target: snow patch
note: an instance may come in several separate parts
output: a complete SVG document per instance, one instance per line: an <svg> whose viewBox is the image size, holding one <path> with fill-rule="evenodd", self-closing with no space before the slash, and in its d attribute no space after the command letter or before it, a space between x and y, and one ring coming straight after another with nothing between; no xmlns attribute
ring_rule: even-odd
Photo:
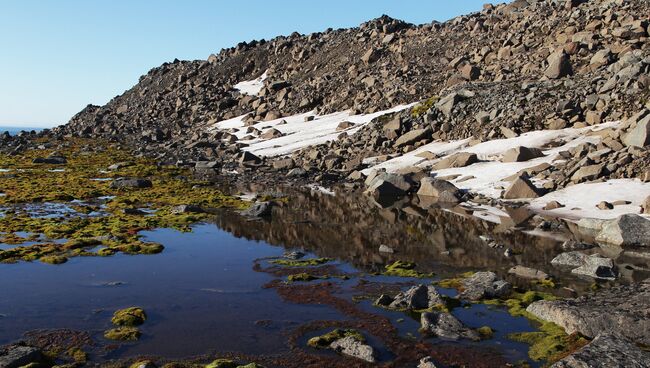
<svg viewBox="0 0 650 368"><path fill-rule="evenodd" d="M641 205L650 192L650 183L644 183L639 180L631 179L615 179L604 182L590 183L583 183L567 187L531 201L530 208L536 212L571 219L589 218L606 219L612 219L624 214L635 213L640 213ZM602 201L612 202L619 201L626 201L630 204L614 206L612 210L601 210L596 207ZM557 201L566 207L547 211L542 208L551 201Z"/></svg>
<svg viewBox="0 0 650 368"><path fill-rule="evenodd" d="M240 82L233 86L234 89L239 90L243 94L257 96L260 92L264 86L264 82L267 78L267 72L265 71L261 76L253 80Z"/></svg>
<svg viewBox="0 0 650 368"><path fill-rule="evenodd" d="M337 131L338 125L342 122L347 121L353 123L353 126L344 131L349 135L354 134L374 119L383 115L399 112L414 105L401 105L391 109L370 114L352 115L349 111L339 112L321 116L317 116L312 112L282 118L270 121L256 123L252 126L263 133L272 128L281 132L284 136L265 140L258 138L243 140L249 135L244 123L245 115L217 123L209 129L228 130L238 138L240 142L250 145L243 149L259 156L270 156L268 157L287 155L300 149L325 143L329 141L337 140L342 131ZM305 122L305 117L313 116L314 120Z"/></svg>

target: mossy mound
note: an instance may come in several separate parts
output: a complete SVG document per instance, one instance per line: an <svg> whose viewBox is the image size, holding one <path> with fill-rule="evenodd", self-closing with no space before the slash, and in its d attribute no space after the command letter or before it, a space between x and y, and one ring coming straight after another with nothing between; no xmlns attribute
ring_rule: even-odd
<svg viewBox="0 0 650 368"><path fill-rule="evenodd" d="M417 278L429 278L434 277L435 273L424 273L414 270L418 266L414 263L410 262L398 261L386 266L386 270L381 274L388 276L406 277Z"/></svg>
<svg viewBox="0 0 650 368"><path fill-rule="evenodd" d="M487 340L492 338L494 334L494 330L489 326L482 326L476 330L479 334L482 340Z"/></svg>
<svg viewBox="0 0 650 368"><path fill-rule="evenodd" d="M128 327L138 326L144 323L147 317L145 312L142 308L138 307L132 307L115 311L111 321L114 325L121 326L130 326Z"/></svg>
<svg viewBox="0 0 650 368"><path fill-rule="evenodd" d="M311 347L320 349L327 348L335 341L347 337L351 337L360 342L365 342L365 337L359 332L355 330L351 329L337 329L320 336L314 337L308 340L307 345Z"/></svg>
<svg viewBox="0 0 650 368"><path fill-rule="evenodd" d="M118 341L136 341L140 338L141 334L140 330L135 327L119 327L117 328L111 329L104 332L104 336L106 339Z"/></svg>

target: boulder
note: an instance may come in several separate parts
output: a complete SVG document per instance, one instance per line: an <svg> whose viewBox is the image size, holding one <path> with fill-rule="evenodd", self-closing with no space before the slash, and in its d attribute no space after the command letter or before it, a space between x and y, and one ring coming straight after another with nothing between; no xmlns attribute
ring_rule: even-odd
<svg viewBox="0 0 650 368"><path fill-rule="evenodd" d="M432 167L433 171L445 169L450 168L456 168L465 167L473 164L479 162L477 155L473 153L464 152L460 152L448 156L435 163Z"/></svg>
<svg viewBox="0 0 650 368"><path fill-rule="evenodd" d="M625 214L616 219L605 222L604 226L596 238L597 242L621 247L632 246L650 247L650 220L635 214Z"/></svg>
<svg viewBox="0 0 650 368"><path fill-rule="evenodd" d="M513 181L503 194L503 199L519 199L538 198L541 194L541 190L534 186L530 180L526 176L522 175Z"/></svg>
<svg viewBox="0 0 650 368"><path fill-rule="evenodd" d="M459 298L475 301L483 299L499 298L508 295L511 290L511 286L509 283L498 278L496 274L492 272L477 272L470 277L463 280L462 282L464 290L459 294Z"/></svg>
<svg viewBox="0 0 650 368"><path fill-rule="evenodd" d="M592 181L597 179L601 177L603 173L604 164L598 164L596 165L592 165L580 167L573 175L571 179L573 182L578 183L585 181Z"/></svg>
<svg viewBox="0 0 650 368"><path fill-rule="evenodd" d="M539 149L535 148L530 148L521 146L514 148L510 149L505 152L501 161L504 162L523 162L531 160L537 158L545 156L543 152Z"/></svg>
<svg viewBox="0 0 650 368"><path fill-rule="evenodd" d="M391 254L395 253L394 249L386 245L382 244L381 244L379 248L379 252L382 253L386 253Z"/></svg>
<svg viewBox="0 0 650 368"><path fill-rule="evenodd" d="M615 280L617 277L616 267L612 259L598 256L599 255L593 255L584 258L583 264L571 271L574 274L588 276L593 278L602 279Z"/></svg>
<svg viewBox="0 0 650 368"><path fill-rule="evenodd" d="M239 160L240 165L245 166L252 166L259 165L262 161L262 159L252 153L247 151L243 151Z"/></svg>
<svg viewBox="0 0 650 368"><path fill-rule="evenodd" d="M270 139L282 137L284 134L280 131L276 129L272 128L270 129L269 129L260 135L260 138L265 139Z"/></svg>
<svg viewBox="0 0 650 368"><path fill-rule="evenodd" d="M527 311L540 319L554 323L565 329L568 334L579 332L586 337L593 338L605 333L615 333L623 336L637 344L650 345L650 294L650 279L629 285L621 285L605 289L573 299L550 301L538 301L531 304L527 307Z"/></svg>
<svg viewBox="0 0 650 368"><path fill-rule="evenodd" d="M406 177L401 175L389 173L381 172L369 181L368 187L365 193L377 198L390 196L391 197L397 197L402 196L412 189L413 183Z"/></svg>
<svg viewBox="0 0 650 368"><path fill-rule="evenodd" d="M650 113L644 118L637 122L635 127L626 134L623 139L623 143L627 146L631 146L642 147L650 145Z"/></svg>
<svg viewBox="0 0 650 368"><path fill-rule="evenodd" d="M447 181L429 177L421 178L420 187L417 193L420 196L434 197L443 202L450 203L455 203L460 201L461 193L459 189L453 184Z"/></svg>
<svg viewBox="0 0 650 368"><path fill-rule="evenodd" d="M437 367L434 362L433 358L429 357L425 357L420 360L418 365L417 368L437 368Z"/></svg>
<svg viewBox="0 0 650 368"><path fill-rule="evenodd" d="M398 138L395 142L395 146L400 147L412 144L421 140L429 137L431 133L430 129L426 128L424 129L418 129L410 131L404 134Z"/></svg>
<svg viewBox="0 0 650 368"><path fill-rule="evenodd" d="M569 56L563 51L561 52L555 53L549 56L547 60L549 65L544 74L547 78L552 79L557 79L565 77L573 74L573 70L571 65Z"/></svg>
<svg viewBox="0 0 650 368"><path fill-rule="evenodd" d="M362 56L361 60L366 64L371 64L377 61L378 61L381 56L381 52L379 49L375 48L371 48Z"/></svg>
<svg viewBox="0 0 650 368"><path fill-rule="evenodd" d="M342 131L346 130L355 126L355 124L351 122L347 121L346 121L339 123L336 129L336 131Z"/></svg>
<svg viewBox="0 0 650 368"><path fill-rule="evenodd" d="M469 339L475 341L481 340L479 334L475 331L467 327L455 317L449 313L437 312L426 312L421 314L421 331L425 334L453 340L458 340L462 338Z"/></svg>
<svg viewBox="0 0 650 368"><path fill-rule="evenodd" d="M121 178L113 181L109 186L114 189L133 188L150 188L153 186L151 181L147 179L131 179Z"/></svg>
<svg viewBox="0 0 650 368"><path fill-rule="evenodd" d="M396 295L388 306L388 307L392 309L405 310L403 309L412 310L425 309L435 307L433 306L444 304L442 297L433 286L418 285Z"/></svg>
<svg viewBox="0 0 650 368"><path fill-rule="evenodd" d="M599 367L638 368L650 368L650 353L643 351L624 337L619 335L605 332L599 335L587 345L552 365L551 368L576 368Z"/></svg>
<svg viewBox="0 0 650 368"><path fill-rule="evenodd" d="M571 251L569 252L565 252L558 255L552 260L551 259L551 264L555 266L566 267L579 267L585 264L585 259L589 256L579 251Z"/></svg>
<svg viewBox="0 0 650 368"><path fill-rule="evenodd" d="M351 335L346 337L335 341L329 347L341 354L355 358L363 360L370 363L375 363L377 359L377 355L375 350L371 346L359 341Z"/></svg>

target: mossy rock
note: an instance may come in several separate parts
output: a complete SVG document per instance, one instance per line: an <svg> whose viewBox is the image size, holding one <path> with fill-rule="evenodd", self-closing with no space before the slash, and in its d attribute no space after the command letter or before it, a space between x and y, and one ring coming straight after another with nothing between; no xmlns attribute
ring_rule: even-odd
<svg viewBox="0 0 650 368"><path fill-rule="evenodd" d="M66 353L66 354L76 362L79 363L83 363L87 361L88 359L88 354L81 349L77 347L74 347L69 349Z"/></svg>
<svg viewBox="0 0 650 368"><path fill-rule="evenodd" d="M138 326L144 323L147 317L145 312L142 308L138 307L131 307L116 311L112 317L111 321L114 325L121 326L130 326L128 327Z"/></svg>
<svg viewBox="0 0 650 368"><path fill-rule="evenodd" d="M36 258L38 259L42 262L48 264L57 265L66 263L68 260L68 258L64 256L43 256L45 257Z"/></svg>
<svg viewBox="0 0 650 368"><path fill-rule="evenodd" d="M117 328L111 329L104 332L104 336L106 339L120 341L136 341L140 338L141 334L138 328L134 327L119 327Z"/></svg>
<svg viewBox="0 0 650 368"><path fill-rule="evenodd" d="M359 332L353 329L337 329L320 336L314 337L308 340L307 345L311 347L319 349L328 348L333 342L341 339L347 337L351 337L360 342L365 342L365 337Z"/></svg>
<svg viewBox="0 0 650 368"><path fill-rule="evenodd" d="M489 326L483 326L477 329L477 330L482 340L487 340L492 338L494 334L494 330Z"/></svg>
<svg viewBox="0 0 650 368"><path fill-rule="evenodd" d="M386 270L381 274L388 276L404 277L419 278L430 278L434 276L434 273L424 273L414 270L417 266L415 263L402 261L398 260L391 264L385 267Z"/></svg>
<svg viewBox="0 0 650 368"><path fill-rule="evenodd" d="M231 360L227 359L218 359L205 366L205 368L237 368L238 364Z"/></svg>

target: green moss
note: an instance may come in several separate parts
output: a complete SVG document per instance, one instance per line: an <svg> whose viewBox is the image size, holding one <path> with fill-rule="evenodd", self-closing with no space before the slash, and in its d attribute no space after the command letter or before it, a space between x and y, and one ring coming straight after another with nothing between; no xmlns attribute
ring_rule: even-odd
<svg viewBox="0 0 650 368"><path fill-rule="evenodd" d="M528 353L530 358L536 361L545 361L550 364L555 362L586 345L589 341L578 334L567 335L562 328L552 323L544 323L538 332L533 332L515 333L508 335L511 340L528 344L530 348Z"/></svg>
<svg viewBox="0 0 650 368"><path fill-rule="evenodd" d="M104 332L104 336L106 339L120 341L135 341L140 338L141 334L138 328L134 327L119 327L117 328L111 329Z"/></svg>
<svg viewBox="0 0 650 368"><path fill-rule="evenodd" d="M329 258L314 258L316 259L299 260L295 260L283 259L271 261L270 263L288 267L304 267L315 266L327 263L333 260Z"/></svg>
<svg viewBox="0 0 650 368"><path fill-rule="evenodd" d="M429 110L438 102L440 98L438 96L434 96L418 104L412 108L411 112L411 116L415 118L418 118L423 115Z"/></svg>
<svg viewBox="0 0 650 368"><path fill-rule="evenodd" d="M205 368L237 368L238 364L231 360L225 359L218 359L216 360L215 360L211 363L205 366Z"/></svg>
<svg viewBox="0 0 650 368"><path fill-rule="evenodd" d="M111 321L114 325L121 326L128 326L132 327L141 325L145 322L147 317L145 312L142 308L138 307L132 307L115 311Z"/></svg>
<svg viewBox="0 0 650 368"><path fill-rule="evenodd" d="M381 274L388 276L406 277L421 278L429 278L435 275L432 273L422 273L415 270L416 266L415 263L401 261L397 260L392 264L386 266L386 270Z"/></svg>
<svg viewBox="0 0 650 368"><path fill-rule="evenodd" d="M464 279L471 277L475 273L470 271L459 275L458 277L446 279L441 280L433 282L433 284L443 288L456 289L462 292Z"/></svg>
<svg viewBox="0 0 650 368"><path fill-rule="evenodd" d="M319 279L325 279L329 277L325 276L317 276L306 273L298 273L300 274L296 274L290 275L288 277L288 281L291 282L307 282Z"/></svg>
<svg viewBox="0 0 650 368"><path fill-rule="evenodd" d="M31 164L34 158L45 156L53 152L46 150L29 150L20 155L0 155L0 167L13 169L12 176L3 177L1 189L5 196L0 197L0 205L8 209L4 217L0 218L0 229L4 229L1 242L16 244L34 240L40 243L7 252L0 252L0 262L10 263L37 260L44 256L60 256L67 257L97 255L108 256L121 252L132 254L156 254L163 250L161 245L140 242L138 233L143 230L159 228L172 228L189 232L192 224L207 218L208 214L179 214L172 211L173 206L190 203L209 208L227 207L237 209L245 209L249 204L235 197L226 195L206 183L187 180L192 174L187 170L170 166L159 166L154 161L143 158L135 160L132 165L110 173L99 172L113 163L132 159L130 152L116 149L108 143L78 139L66 139L59 153L68 158L65 172L48 172L49 166ZM44 218L32 218L22 209L21 204L49 202L66 202L70 200L95 201L102 196L113 196L103 209L91 202L82 205L65 203L78 212L73 215L63 215ZM115 189L110 187L110 182L91 180L99 176L107 178L128 177L145 177L153 181L153 187L145 190ZM151 216L136 216L124 214L124 208L145 207L155 211ZM65 244L47 245L48 251L44 253L42 241L37 237L42 234L50 240L68 240ZM82 251L99 245L113 250L94 253ZM35 235L31 240L14 235L21 230ZM89 217L85 215L94 211L102 211L104 215Z"/></svg>
<svg viewBox="0 0 650 368"><path fill-rule="evenodd" d="M483 326L479 328L478 327L477 331L483 340L491 339L492 338L494 334L494 330L491 327L487 326Z"/></svg>
<svg viewBox="0 0 650 368"><path fill-rule="evenodd" d="M72 358L75 362L82 363L86 362L88 360L88 356L86 352L85 352L81 349L77 347L74 347L69 349L66 353L68 356Z"/></svg>
<svg viewBox="0 0 650 368"><path fill-rule="evenodd" d="M39 258L40 261L44 263L56 265L66 263L68 259L64 256L44 256Z"/></svg>
<svg viewBox="0 0 650 368"><path fill-rule="evenodd" d="M308 340L307 345L311 347L320 349L329 347L333 342L346 337L351 337L360 342L365 342L365 338L362 334L355 330L351 329L337 329L320 336L314 337Z"/></svg>

